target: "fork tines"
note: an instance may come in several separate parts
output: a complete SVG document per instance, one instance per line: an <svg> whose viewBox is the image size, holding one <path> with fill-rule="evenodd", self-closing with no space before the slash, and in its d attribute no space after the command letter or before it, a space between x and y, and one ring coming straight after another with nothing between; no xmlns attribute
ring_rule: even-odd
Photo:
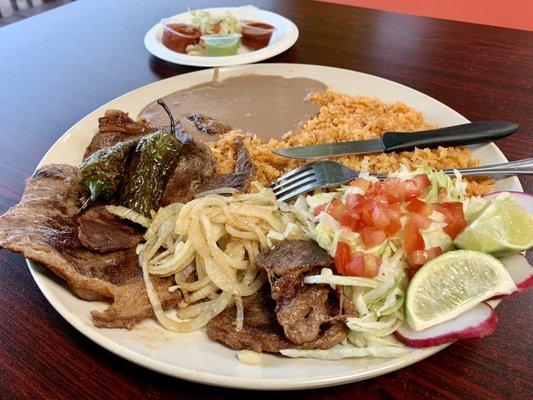
<svg viewBox="0 0 533 400"><path fill-rule="evenodd" d="M273 191L279 201L287 201L300 195L316 188L318 183L314 167L316 163L309 163L290 171L271 183L269 186Z"/></svg>

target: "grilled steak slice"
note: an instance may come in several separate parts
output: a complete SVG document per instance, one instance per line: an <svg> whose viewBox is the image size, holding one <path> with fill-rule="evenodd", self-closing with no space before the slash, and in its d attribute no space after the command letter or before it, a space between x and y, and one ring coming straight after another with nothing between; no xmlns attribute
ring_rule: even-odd
<svg viewBox="0 0 533 400"><path fill-rule="evenodd" d="M132 120L127 113L117 110L107 110L104 116L99 118L99 130L85 151L84 158L99 150L113 145L119 142L128 140L132 138L150 133L154 130L147 122L142 120L138 122Z"/></svg>
<svg viewBox="0 0 533 400"><path fill-rule="evenodd" d="M320 268L332 265L332 258L313 241L299 240L286 240L281 242L272 250L260 256L256 262L256 266L267 271L272 292L271 297L277 302L276 309L277 320L283 328L285 336L293 343L304 346L308 343L312 343L321 337L325 338L324 345L335 344L347 337L348 330L342 321L343 317L340 313L340 301L338 293L327 285L308 285L303 282L304 273L320 273Z"/></svg>
<svg viewBox="0 0 533 400"><path fill-rule="evenodd" d="M314 269L319 269L323 267L330 267L332 264L332 260L325 250L318 246L314 241L306 240L284 240L277 245L274 249L259 256L256 261L256 266L263 269L267 272L270 281L276 280L272 287L272 298L278 302L288 299L293 298L295 294L302 290L304 286L302 275Z"/></svg>
<svg viewBox="0 0 533 400"><path fill-rule="evenodd" d="M140 135L149 133L153 130L147 121L143 120L136 122L131 119L128 115L129 114L119 110L107 110L104 115L105 116L99 118L99 132L103 133L108 132L120 132L130 135Z"/></svg>
<svg viewBox="0 0 533 400"><path fill-rule="evenodd" d="M254 294L243 298L244 320L243 328L240 332L235 330L236 307L234 305L225 309L222 313L217 316L210 321L207 326L207 334L211 339L222 342L234 349L247 349L259 352L263 351L275 353L282 349L289 347L289 342L284 338L282 330L276 319L274 311L275 303L271 300L268 288L265 286Z"/></svg>
<svg viewBox="0 0 533 400"><path fill-rule="evenodd" d="M210 135L221 135L226 133L232 130L232 128L212 118L196 113L186 118L191 121L200 132Z"/></svg>
<svg viewBox="0 0 533 400"><path fill-rule="evenodd" d="M103 253L119 250L133 248L142 240L143 236L141 232L127 224L120 218L113 215L106 210L104 206L100 205L90 208L78 218L78 237L82 245L91 250Z"/></svg>
<svg viewBox="0 0 533 400"><path fill-rule="evenodd" d="M174 202L179 202L184 203L190 201L198 190L201 182L213 176L215 169L215 159L209 147L204 143L194 140L188 135L176 135L183 145L180 156L172 173L166 185L160 205L164 206Z"/></svg>
<svg viewBox="0 0 533 400"><path fill-rule="evenodd" d="M267 285L251 296L243 297L244 322L242 331L235 331L236 308L234 305L225 309L222 313L212 319L207 326L207 333L210 338L223 343L234 349L247 349L259 352L277 353L282 349L292 348L305 349L328 349L343 340L346 336L346 327L342 324L337 323L322 331L314 340L298 345L290 341L284 336L283 329L278 323L274 309L276 305L270 297L268 286Z"/></svg>
<svg viewBox="0 0 533 400"><path fill-rule="evenodd" d="M200 185L198 189L199 192L226 187L231 187L242 191L246 191L257 170L257 166L253 162L247 149L244 143L244 137L237 137L235 140L236 153L237 153L234 172L225 174L218 174L207 180Z"/></svg>
<svg viewBox="0 0 533 400"><path fill-rule="evenodd" d="M78 237L77 214L80 204L77 194L77 168L69 165L57 164L43 167L27 180L25 190L20 203L0 217L0 246L14 252L20 252L26 257L46 267L67 281L75 294L86 300L104 300L112 303L105 311L92 311L94 325L101 327L131 328L139 321L152 315L153 311L146 293L134 248L102 254L90 251L83 246ZM167 289L172 283L172 278L153 279L165 308L175 306L180 300L179 294L169 293Z"/></svg>

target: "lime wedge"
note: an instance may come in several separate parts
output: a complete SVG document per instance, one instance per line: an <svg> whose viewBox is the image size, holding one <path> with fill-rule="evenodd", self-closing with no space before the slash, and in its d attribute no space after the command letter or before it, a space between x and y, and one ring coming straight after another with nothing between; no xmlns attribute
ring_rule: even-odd
<svg viewBox="0 0 533 400"><path fill-rule="evenodd" d="M418 270L410 282L407 290L405 306L406 321L413 330L419 331L454 318L485 300L498 295L512 293L516 288L514 282L502 263L491 255L467 250L458 250L443 254L430 261Z"/></svg>
<svg viewBox="0 0 533 400"><path fill-rule="evenodd" d="M455 238L454 245L459 248L484 252L499 256L526 250L533 246L533 216L525 210L510 196L500 196L495 199L486 209Z"/></svg>

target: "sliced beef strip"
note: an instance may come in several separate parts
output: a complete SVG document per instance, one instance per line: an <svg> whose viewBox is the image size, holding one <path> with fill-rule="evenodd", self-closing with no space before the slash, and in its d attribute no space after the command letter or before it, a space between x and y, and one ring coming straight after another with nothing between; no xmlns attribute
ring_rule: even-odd
<svg viewBox="0 0 533 400"><path fill-rule="evenodd" d="M20 203L0 217L0 246L11 251L22 253L25 257L46 267L66 281L76 295L86 300L104 300L112 303L106 310L92 312L94 324L99 327L122 328L130 329L138 322L152 315L153 311L148 298L134 248L102 254L90 251L83 246L78 237L77 214L80 204L77 194L77 168L69 165L56 164L43 167L27 180L25 190ZM172 278L157 279L153 281L165 308L176 306L180 299L179 292L169 293L167 288L172 285Z"/></svg>
<svg viewBox="0 0 533 400"><path fill-rule="evenodd" d="M290 341L284 336L283 329L278 323L275 311L276 303L272 301L268 286L264 287L254 294L243 298L244 320L243 328L240 332L235 330L236 309L234 305L226 309L207 324L207 333L210 338L225 344L236 350L246 349L261 352L276 353L283 349L291 348L304 349L328 349L343 340L346 336L346 327L342 324L334 324L320 333L315 340L298 345Z"/></svg>
<svg viewBox="0 0 533 400"><path fill-rule="evenodd" d="M128 224L120 218L109 213L102 204L92 207L82 214L78 219L79 228L78 229L78 237L82 245L91 250L103 253L119 250L134 248L143 238L143 233Z"/></svg>
<svg viewBox="0 0 533 400"><path fill-rule="evenodd" d="M135 121L130 118L127 113L119 110L107 110L104 115L105 116L99 118L99 132L105 133L106 132L119 132L131 135L141 135L153 131L153 129L147 121L143 120Z"/></svg>
<svg viewBox="0 0 533 400"><path fill-rule="evenodd" d="M216 189L224 187L230 187L235 188L241 191L246 191L257 170L257 166L253 162L249 153L244 143L244 137L242 136L235 139L236 155L236 162L234 172L225 174L219 174L203 182L198 188L198 192Z"/></svg>
<svg viewBox="0 0 533 400"><path fill-rule="evenodd" d="M259 352L263 351L275 353L281 349L289 347L289 342L284 338L282 329L278 323L274 312L275 304L270 297L268 287L265 286L254 294L243 298L244 320L243 328L240 332L235 330L236 308L234 305L227 308L220 314L211 320L207 326L207 334L211 339L222 342L234 349L247 349Z"/></svg>
<svg viewBox="0 0 533 400"><path fill-rule="evenodd" d="M348 330L343 323L339 308L340 299L338 293L327 285L308 285L303 282L304 273L319 274L321 268L332 265L332 258L313 241L299 240L286 240L281 242L272 250L260 256L256 262L256 267L265 269L269 277L272 293L272 298L277 302L276 309L277 320L283 328L285 336L291 341L299 345L303 345L315 341L324 331L324 335L338 325L334 332L344 332L344 337L338 336L341 340L347 335Z"/></svg>
<svg viewBox="0 0 533 400"><path fill-rule="evenodd" d="M193 199L195 193L197 192L201 182L213 176L216 164L214 157L208 145L193 139L188 135L178 134L177 136L183 146L180 156L172 173L165 187L161 202L162 207L174 202L185 203Z"/></svg>
<svg viewBox="0 0 533 400"><path fill-rule="evenodd" d="M232 128L214 119L198 113L189 116L187 119L191 121L200 132L205 134L212 135L221 135L227 133L232 130Z"/></svg>
<svg viewBox="0 0 533 400"><path fill-rule="evenodd" d="M272 285L272 298L277 302L292 298L303 288L304 284L302 279L302 275L314 269L326 267L331 267L333 261L326 251L317 245L314 241L306 240L286 240L279 243L274 249L259 256L256 261L256 266L263 269L267 272L270 281L276 280L275 285Z"/></svg>
<svg viewBox="0 0 533 400"><path fill-rule="evenodd" d="M117 110L107 110L103 117L99 117L99 130L92 139L84 154L84 158L99 150L113 145L119 142L124 141L150 133L154 130L146 121L142 120L135 122L125 112Z"/></svg>

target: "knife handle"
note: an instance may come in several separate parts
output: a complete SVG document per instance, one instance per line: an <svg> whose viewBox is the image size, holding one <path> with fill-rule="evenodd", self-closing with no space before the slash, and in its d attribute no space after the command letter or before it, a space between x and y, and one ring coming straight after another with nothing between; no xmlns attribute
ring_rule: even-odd
<svg viewBox="0 0 533 400"><path fill-rule="evenodd" d="M490 121L488 122L482 122L470 123L431 130L415 132L413 133L391 132L385 133L381 139L385 152L411 150L416 147L421 148L430 148L440 146L457 146L474 144L488 142L506 137L515 132L518 128L520 124L502 121Z"/></svg>

